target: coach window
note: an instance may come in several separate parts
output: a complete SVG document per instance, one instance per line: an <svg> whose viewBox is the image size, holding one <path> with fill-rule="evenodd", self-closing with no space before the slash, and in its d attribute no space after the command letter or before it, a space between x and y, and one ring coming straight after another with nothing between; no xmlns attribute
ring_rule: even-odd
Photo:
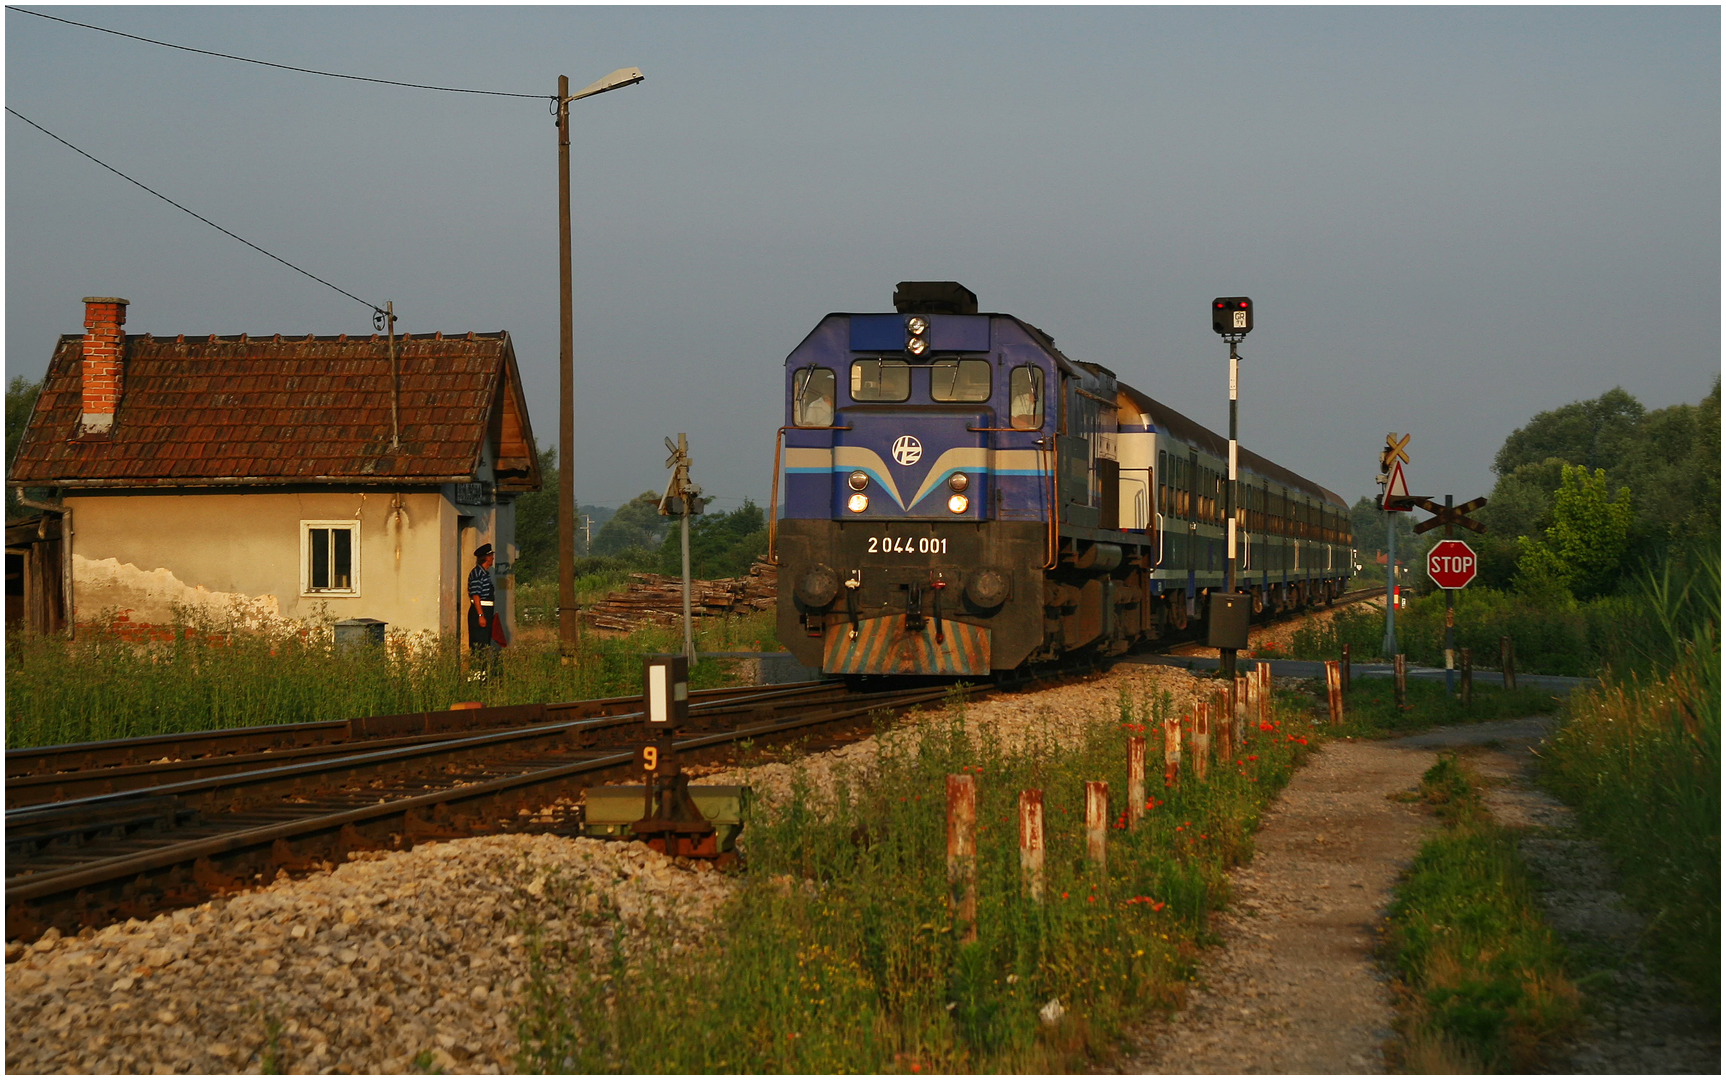
<svg viewBox="0 0 1726 1080"><path fill-rule="evenodd" d="M905 361L886 359L855 360L851 368L850 394L854 401L882 402L902 402L908 400L910 388L910 367Z"/></svg>
<svg viewBox="0 0 1726 1080"><path fill-rule="evenodd" d="M991 366L986 359L941 359L933 362L930 367L931 399L940 402L986 402L991 394L990 378Z"/></svg>
<svg viewBox="0 0 1726 1080"><path fill-rule="evenodd" d="M1043 399L1044 377L1041 369L1033 365L1022 365L1011 369L1009 380L1009 407L1010 425L1014 428L1024 430L1040 430L1043 426Z"/></svg>
<svg viewBox="0 0 1726 1080"><path fill-rule="evenodd" d="M833 424L836 389L835 375L832 370L811 365L796 371L794 377L795 425L802 427L829 427Z"/></svg>

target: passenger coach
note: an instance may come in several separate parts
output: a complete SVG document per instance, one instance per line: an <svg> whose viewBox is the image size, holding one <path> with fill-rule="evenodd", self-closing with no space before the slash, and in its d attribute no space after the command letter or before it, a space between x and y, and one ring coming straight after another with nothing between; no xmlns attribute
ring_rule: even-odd
<svg viewBox="0 0 1726 1080"><path fill-rule="evenodd" d="M829 673L852 675L907 673L980 676L1085 649L1114 655L1202 617L1208 592L1224 587L1223 485L1228 441L1118 380L1108 368L1067 359L1043 331L1011 315L978 313L975 295L955 282L903 282L895 292L895 313L828 314L787 359L786 417L776 449L775 486L783 474L784 518L773 523L773 553L780 565L779 636L802 663ZM1255 612L1333 599L1353 569L1346 503L1333 493L1242 448L1237 590L1251 593Z"/></svg>

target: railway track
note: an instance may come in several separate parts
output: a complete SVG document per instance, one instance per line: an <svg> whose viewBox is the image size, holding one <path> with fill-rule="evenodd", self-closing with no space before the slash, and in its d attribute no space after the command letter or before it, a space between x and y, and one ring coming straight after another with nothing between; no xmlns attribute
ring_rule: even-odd
<svg viewBox="0 0 1726 1080"><path fill-rule="evenodd" d="M148 740L149 745L76 747L9 753L6 894L8 939L32 939L52 924L67 930L152 914L269 880L276 874L332 865L352 851L405 848L422 841L501 832L570 832L579 825L579 800L585 787L634 774L634 748L644 732L639 698L414 715L420 734L396 735L402 724L355 721ZM808 734L872 728L870 714L935 702L953 692L948 686L859 692L834 683L735 689L698 695L678 748L680 759L694 763L725 758L737 742L783 743ZM187 756L133 765L135 758L172 749ZM53 771L30 770L28 763L63 766ZM65 769L96 759L114 764Z"/></svg>
<svg viewBox="0 0 1726 1080"><path fill-rule="evenodd" d="M562 703L463 709L158 736L6 752L6 937L32 939L54 924L63 931L151 914L258 884L281 873L331 866L354 851L406 848L423 841L501 832L570 832L579 826L580 800L585 787L634 775L634 748L645 734L640 696ZM695 691L688 726L676 744L681 759L695 763L725 759L743 739L771 746L818 734L844 742L872 731L871 714L933 703L954 691L947 686L862 691L834 682ZM1095 669L1095 661L1083 661L964 691L975 695ZM1366 600L1382 591L1369 589L1343 594L1336 604Z"/></svg>

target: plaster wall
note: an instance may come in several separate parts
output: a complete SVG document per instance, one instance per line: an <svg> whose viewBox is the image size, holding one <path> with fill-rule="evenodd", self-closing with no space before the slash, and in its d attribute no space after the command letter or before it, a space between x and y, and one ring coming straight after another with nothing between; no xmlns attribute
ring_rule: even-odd
<svg viewBox="0 0 1726 1080"><path fill-rule="evenodd" d="M451 631L457 618L461 579L451 575L451 561L459 562L462 577L472 563L471 554L454 552L456 509L444 492L384 492L375 491L245 492L198 494L68 495L76 525L72 543L74 611L78 623L98 621L109 611L129 611L131 622L161 624L176 621L176 605L224 622L235 616L257 623L281 620L307 622L362 617L384 620L393 631ZM303 521L358 521L357 593L306 593L302 588L302 525ZM501 516L489 508L461 508L462 513L484 512L477 524L492 535Z"/></svg>

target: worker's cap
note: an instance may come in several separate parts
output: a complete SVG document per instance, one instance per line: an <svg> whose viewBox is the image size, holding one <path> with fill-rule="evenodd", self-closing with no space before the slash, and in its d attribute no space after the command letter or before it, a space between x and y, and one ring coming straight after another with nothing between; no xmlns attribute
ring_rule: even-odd
<svg viewBox="0 0 1726 1080"><path fill-rule="evenodd" d="M481 546L474 551L474 557L480 561L493 554L493 546L489 543Z"/></svg>

